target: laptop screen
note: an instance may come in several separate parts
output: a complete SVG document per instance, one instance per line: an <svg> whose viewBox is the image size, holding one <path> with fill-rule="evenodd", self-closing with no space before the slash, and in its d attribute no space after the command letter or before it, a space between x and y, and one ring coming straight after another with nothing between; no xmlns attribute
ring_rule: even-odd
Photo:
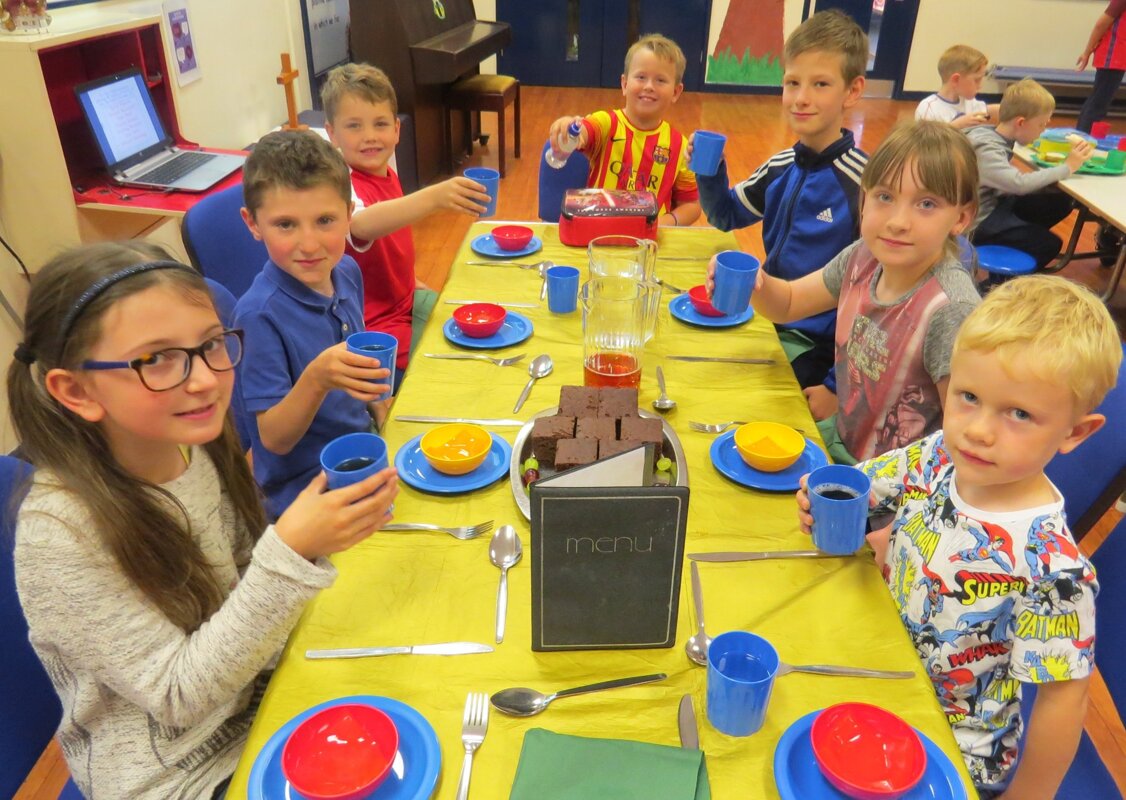
<svg viewBox="0 0 1126 800"><path fill-rule="evenodd" d="M143 77L139 69L135 68L77 86L75 92L106 165L111 173L120 172L155 155L172 144L162 125Z"/></svg>

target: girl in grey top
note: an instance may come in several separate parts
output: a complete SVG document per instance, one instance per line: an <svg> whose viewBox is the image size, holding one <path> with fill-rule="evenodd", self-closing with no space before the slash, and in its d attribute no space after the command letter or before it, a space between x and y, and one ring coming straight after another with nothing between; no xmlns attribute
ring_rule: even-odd
<svg viewBox="0 0 1126 800"><path fill-rule="evenodd" d="M233 773L273 660L308 599L336 578L327 556L357 543L382 525L398 489L391 469L346 488L326 493L324 475L316 478L275 526L266 527L256 489L227 413L241 349L240 332L222 329L202 277L152 245L135 242L82 247L62 254L36 275L29 298L24 336L8 372L9 403L23 451L38 468L19 514L15 554L17 586L33 644L63 702L60 742L75 781L87 798L208 798Z"/></svg>

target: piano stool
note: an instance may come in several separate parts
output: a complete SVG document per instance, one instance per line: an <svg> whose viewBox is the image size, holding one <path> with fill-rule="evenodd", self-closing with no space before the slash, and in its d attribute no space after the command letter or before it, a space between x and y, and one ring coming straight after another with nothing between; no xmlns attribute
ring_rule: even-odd
<svg viewBox="0 0 1126 800"><path fill-rule="evenodd" d="M515 157L520 158L520 85L518 80L511 76L478 74L460 79L450 86L446 94L446 109L445 113L446 139L452 148L452 129L451 118L452 112L460 110L464 115L465 147L467 152L472 152L472 127L470 121L470 112L495 112L498 116L498 170L501 177L505 176L506 141L505 134L505 111L509 105L514 105ZM451 171L453 172L451 152Z"/></svg>

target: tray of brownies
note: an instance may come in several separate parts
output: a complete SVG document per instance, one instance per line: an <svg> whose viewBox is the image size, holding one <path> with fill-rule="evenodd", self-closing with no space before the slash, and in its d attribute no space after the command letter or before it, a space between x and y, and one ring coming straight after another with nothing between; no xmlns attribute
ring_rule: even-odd
<svg viewBox="0 0 1126 800"><path fill-rule="evenodd" d="M535 481L624 452L646 443L654 444L653 483L681 486L688 486L688 469L677 434L663 419L638 407L638 392L636 388L565 386L561 388L559 405L536 413L519 431L514 442L509 473L514 498L523 515L530 520L531 510L529 487Z"/></svg>

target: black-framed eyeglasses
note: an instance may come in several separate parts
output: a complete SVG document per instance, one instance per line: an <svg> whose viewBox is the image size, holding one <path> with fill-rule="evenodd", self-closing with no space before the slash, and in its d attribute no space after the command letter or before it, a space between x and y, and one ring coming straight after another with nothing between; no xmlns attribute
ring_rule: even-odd
<svg viewBox="0 0 1126 800"><path fill-rule="evenodd" d="M144 386L151 391L158 392L170 390L184 383L190 375L193 358L198 355L212 372L223 372L231 370L240 362L243 352L241 329L228 329L192 348L172 347L153 352L128 361L106 361L86 360L79 366L85 370L133 369L137 374Z"/></svg>

